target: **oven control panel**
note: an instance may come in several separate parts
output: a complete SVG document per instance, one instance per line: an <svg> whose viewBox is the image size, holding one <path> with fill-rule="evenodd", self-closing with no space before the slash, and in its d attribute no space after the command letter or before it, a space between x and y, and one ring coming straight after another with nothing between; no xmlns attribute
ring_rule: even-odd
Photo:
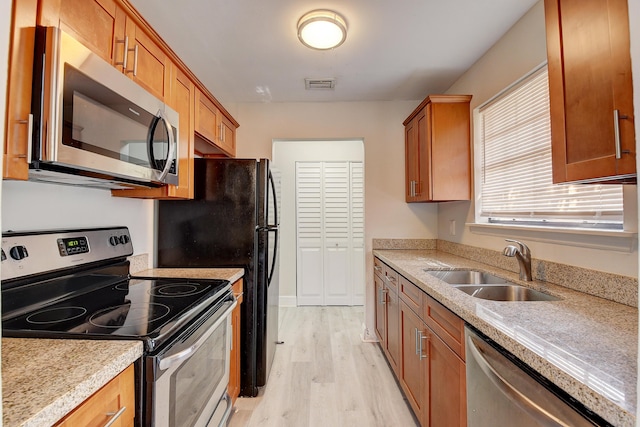
<svg viewBox="0 0 640 427"><path fill-rule="evenodd" d="M126 227L102 228L62 231L58 230L38 232L13 232L3 233L1 247L2 259L1 279L4 281L85 264L117 258L124 258L133 254L133 248L129 231Z"/></svg>

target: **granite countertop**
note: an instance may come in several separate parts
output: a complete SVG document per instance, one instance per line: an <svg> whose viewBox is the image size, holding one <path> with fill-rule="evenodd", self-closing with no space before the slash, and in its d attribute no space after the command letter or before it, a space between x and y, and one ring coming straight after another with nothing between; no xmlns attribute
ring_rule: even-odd
<svg viewBox="0 0 640 427"><path fill-rule="evenodd" d="M240 268L155 268L137 272L133 276L144 277L155 277L178 278L201 279L218 279L227 280L231 283L233 283L244 276L244 269Z"/></svg>
<svg viewBox="0 0 640 427"><path fill-rule="evenodd" d="M635 426L638 346L638 312L636 308L589 295L545 282L522 282L514 273L436 250L373 250L375 255L470 324L498 343L596 413L615 426ZM461 269L475 269L492 273L511 281L563 298L559 301L513 302L499 302L473 298L429 274L423 269L438 270Z"/></svg>
<svg viewBox="0 0 640 427"><path fill-rule="evenodd" d="M143 350L142 341L107 341L83 340L2 338L2 388L3 426L8 427L20 426L39 427L53 425L121 372L142 355Z"/></svg>

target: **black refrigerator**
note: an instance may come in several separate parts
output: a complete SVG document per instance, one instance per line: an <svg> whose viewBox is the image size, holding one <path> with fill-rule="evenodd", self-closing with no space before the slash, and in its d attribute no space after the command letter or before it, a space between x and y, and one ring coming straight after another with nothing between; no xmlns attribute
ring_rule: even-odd
<svg viewBox="0 0 640 427"><path fill-rule="evenodd" d="M252 397L258 395L258 388L266 385L278 338L278 301L279 297L278 270L278 217L276 187L267 159L199 159L194 159L194 176L195 196L193 200L170 200L158 202L156 229L156 258L158 267L190 267L194 268L227 267L244 267L244 298L241 308L241 395Z"/></svg>

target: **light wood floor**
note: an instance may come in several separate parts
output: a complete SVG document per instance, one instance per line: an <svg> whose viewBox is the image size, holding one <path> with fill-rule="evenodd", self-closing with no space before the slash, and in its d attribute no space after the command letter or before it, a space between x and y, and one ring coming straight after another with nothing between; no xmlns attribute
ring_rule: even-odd
<svg viewBox="0 0 640 427"><path fill-rule="evenodd" d="M255 398L238 398L228 427L259 426L263 427L348 426L417 426L415 420L394 379L377 343L363 343L360 334L363 317L363 307L298 307L280 309L279 339L285 342L278 346L269 379L263 393Z"/></svg>

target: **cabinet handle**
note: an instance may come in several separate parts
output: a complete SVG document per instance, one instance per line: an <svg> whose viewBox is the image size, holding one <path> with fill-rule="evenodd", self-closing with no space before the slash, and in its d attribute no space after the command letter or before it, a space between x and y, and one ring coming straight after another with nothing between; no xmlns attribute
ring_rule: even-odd
<svg viewBox="0 0 640 427"><path fill-rule="evenodd" d="M26 156L27 162L31 162L32 150L33 126L33 114L29 114L27 120L17 120L17 124L24 124L28 126L27 132L27 151L26 155L20 155L16 157L22 158Z"/></svg>
<svg viewBox="0 0 640 427"><path fill-rule="evenodd" d="M620 118L619 114L619 110L615 109L617 110L614 110L614 125L615 145L616 159L620 159L621 157L621 150L620 133L619 122Z"/></svg>
<svg viewBox="0 0 640 427"><path fill-rule="evenodd" d="M410 183L410 195L411 197L415 197L416 193L415 189L415 185L416 181L412 180Z"/></svg>
<svg viewBox="0 0 640 427"><path fill-rule="evenodd" d="M381 305L385 305L386 303L386 299L385 295L387 292L387 290L386 289L382 289L378 292L380 293L379 300L379 301Z"/></svg>
<svg viewBox="0 0 640 427"><path fill-rule="evenodd" d="M415 354L418 355L419 355L419 348L420 344L419 339L419 333L418 328L415 328L414 330L415 348Z"/></svg>
<svg viewBox="0 0 640 427"><path fill-rule="evenodd" d="M219 138L220 142L224 143L225 139L224 125L225 124L221 123L219 125Z"/></svg>
<svg viewBox="0 0 640 427"><path fill-rule="evenodd" d="M111 417L108 421L104 426L105 427L109 427L114 424L117 420L126 410L126 406L121 407L117 412L109 412L105 415L107 415Z"/></svg>
<svg viewBox="0 0 640 427"><path fill-rule="evenodd" d="M379 271L383 270L382 269L382 267L378 266L374 266L374 270Z"/></svg>
<svg viewBox="0 0 640 427"><path fill-rule="evenodd" d="M416 353L418 356L420 361L421 360L428 358L428 352L427 354L423 354L422 340L427 339L428 339L428 336L424 336L422 335L422 331L418 331L416 327L416 337L418 341L417 349L418 349Z"/></svg>
<svg viewBox="0 0 640 427"><path fill-rule="evenodd" d="M414 190L415 193L414 196L419 196L421 193L421 182L417 181L415 181Z"/></svg>
<svg viewBox="0 0 640 427"><path fill-rule="evenodd" d="M395 283L396 281L395 277L391 276L386 276L387 280L390 282Z"/></svg>
<svg viewBox="0 0 640 427"><path fill-rule="evenodd" d="M134 60L133 69L125 69L124 71L127 73L132 73L134 77L137 76L138 55L139 47L137 44L132 48L128 49L127 52L129 52L133 51L134 53Z"/></svg>
<svg viewBox="0 0 640 427"><path fill-rule="evenodd" d="M116 40L116 44L123 43L124 45L123 56L123 60L120 62L115 62L115 65L122 65L124 71L125 70L126 72L128 55L129 50L128 46L129 40L128 36L125 36L125 38L121 40L119 39Z"/></svg>

